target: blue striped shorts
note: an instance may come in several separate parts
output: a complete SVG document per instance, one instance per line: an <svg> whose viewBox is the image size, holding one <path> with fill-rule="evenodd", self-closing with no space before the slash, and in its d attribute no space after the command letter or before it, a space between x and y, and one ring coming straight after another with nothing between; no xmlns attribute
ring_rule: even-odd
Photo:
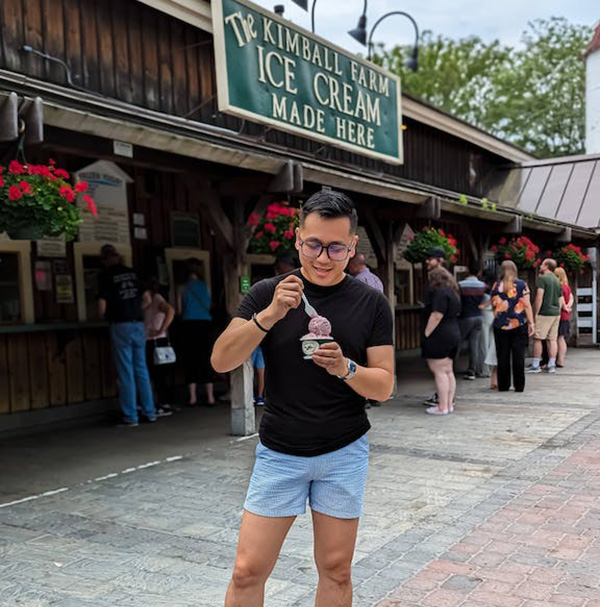
<svg viewBox="0 0 600 607"><path fill-rule="evenodd" d="M244 507L250 513L266 517L283 517L296 516L305 513L307 500L312 510L333 517L343 519L353 519L361 517L368 469L369 447L367 434L343 448L322 455L311 457L289 455L272 450L260 443L257 445L255 463Z"/></svg>

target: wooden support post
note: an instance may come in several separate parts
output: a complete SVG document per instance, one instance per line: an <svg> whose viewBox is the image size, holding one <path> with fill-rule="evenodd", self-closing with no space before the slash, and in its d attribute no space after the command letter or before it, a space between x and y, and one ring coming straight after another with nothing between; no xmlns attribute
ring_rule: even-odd
<svg viewBox="0 0 600 607"><path fill-rule="evenodd" d="M249 360L245 363L231 373L230 377L231 387L231 431L233 435L244 436L255 434L255 413L253 401L253 368ZM225 268L226 273L225 280L228 311L231 316L235 313L240 300L239 281L240 276L247 274L249 269L246 259L247 236L245 232L244 209L244 204L242 200L237 200L234 209L234 220L232 228L234 244L232 253L228 258Z"/></svg>
<svg viewBox="0 0 600 607"><path fill-rule="evenodd" d="M372 209L368 207L366 207L363 214L366 220L366 224L365 227L370 240L379 263L385 263L386 259L387 246L386 241L376 217Z"/></svg>
<svg viewBox="0 0 600 607"><path fill-rule="evenodd" d="M254 371L252 365L251 360L247 360L239 367L231 372L231 433L236 436L248 436L255 433L255 412L253 402L253 377Z"/></svg>

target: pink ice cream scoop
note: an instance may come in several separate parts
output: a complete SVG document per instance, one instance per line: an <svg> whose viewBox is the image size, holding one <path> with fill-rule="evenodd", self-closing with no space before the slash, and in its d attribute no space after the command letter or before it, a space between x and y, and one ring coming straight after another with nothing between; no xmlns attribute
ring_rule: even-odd
<svg viewBox="0 0 600 607"><path fill-rule="evenodd" d="M331 333L331 325L327 318L320 316L316 316L310 320L308 327L309 328L309 332L313 334L318 337L329 337Z"/></svg>

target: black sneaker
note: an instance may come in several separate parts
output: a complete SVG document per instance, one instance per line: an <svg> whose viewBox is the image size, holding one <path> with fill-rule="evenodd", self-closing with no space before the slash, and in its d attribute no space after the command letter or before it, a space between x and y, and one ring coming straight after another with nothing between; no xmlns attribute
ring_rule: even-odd
<svg viewBox="0 0 600 607"><path fill-rule="evenodd" d="M160 406L162 407L157 407L156 412L156 416L159 417L164 417L173 415L173 411L170 407L168 408L165 406Z"/></svg>
<svg viewBox="0 0 600 607"><path fill-rule="evenodd" d="M424 400L422 404L426 406L434 406L439 404L439 401L437 393L434 393L432 396L425 400Z"/></svg>
<svg viewBox="0 0 600 607"><path fill-rule="evenodd" d="M475 380L476 378L475 373L471 372L468 372L462 377L466 380Z"/></svg>

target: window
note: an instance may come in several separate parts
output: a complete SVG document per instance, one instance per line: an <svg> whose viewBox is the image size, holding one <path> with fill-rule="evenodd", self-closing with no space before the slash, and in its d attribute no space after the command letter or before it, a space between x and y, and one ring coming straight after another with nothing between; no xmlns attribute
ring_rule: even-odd
<svg viewBox="0 0 600 607"><path fill-rule="evenodd" d="M21 297L19 279L19 257L18 253L0 253L0 322L7 323L21 321Z"/></svg>
<svg viewBox="0 0 600 607"><path fill-rule="evenodd" d="M8 240L0 240L0 323L6 324L11 323L35 323L30 252L31 245L29 241L14 241Z"/></svg>

